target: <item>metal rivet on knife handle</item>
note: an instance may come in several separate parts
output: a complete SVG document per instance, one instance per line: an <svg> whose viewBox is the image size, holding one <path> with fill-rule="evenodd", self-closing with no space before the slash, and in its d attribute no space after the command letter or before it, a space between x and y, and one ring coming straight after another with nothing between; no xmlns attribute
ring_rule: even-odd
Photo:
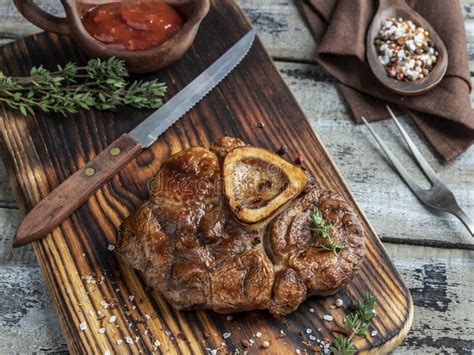
<svg viewBox="0 0 474 355"><path fill-rule="evenodd" d="M110 153L112 156L116 156L120 154L121 153L121 149L118 147L113 147L112 149L111 147Z"/></svg>
<svg viewBox="0 0 474 355"><path fill-rule="evenodd" d="M95 174L96 170L93 168L89 168L91 167L87 168L86 167L85 172L86 176L92 176Z"/></svg>

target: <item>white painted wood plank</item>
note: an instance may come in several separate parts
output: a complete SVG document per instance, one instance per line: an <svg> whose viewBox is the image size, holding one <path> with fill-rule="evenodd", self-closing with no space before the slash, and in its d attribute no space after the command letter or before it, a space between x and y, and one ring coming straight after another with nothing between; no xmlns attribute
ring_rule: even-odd
<svg viewBox="0 0 474 355"><path fill-rule="evenodd" d="M45 287L42 275L38 267L18 266L0 267L0 354L23 353L21 354L64 352L67 348L60 329L59 321L56 315L48 289Z"/></svg>
<svg viewBox="0 0 474 355"><path fill-rule="evenodd" d="M425 248L404 245L386 244L387 251L395 263L412 294L415 306L413 326L406 339L394 354L445 354L449 353L458 354L471 354L474 347L474 314L473 310L474 294L474 251L462 251L453 249Z"/></svg>
<svg viewBox="0 0 474 355"><path fill-rule="evenodd" d="M12 244L14 235L20 219L19 212L17 209L9 209L1 208L0 211L0 265L8 264L11 262L12 250Z"/></svg>
<svg viewBox="0 0 474 355"><path fill-rule="evenodd" d="M0 208L0 268L11 266L36 266L37 264L35 256L31 245L16 249L12 249L13 237L21 219L20 213L18 209Z"/></svg>
<svg viewBox="0 0 474 355"><path fill-rule="evenodd" d="M16 204L14 196L11 189L7 178L5 169L4 165L3 165L0 160L0 208L5 208L3 207L12 208L16 208Z"/></svg>

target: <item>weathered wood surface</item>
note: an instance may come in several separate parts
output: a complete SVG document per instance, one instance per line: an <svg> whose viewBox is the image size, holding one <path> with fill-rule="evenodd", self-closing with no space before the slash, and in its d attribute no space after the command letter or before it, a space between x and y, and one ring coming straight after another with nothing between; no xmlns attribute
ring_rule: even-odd
<svg viewBox="0 0 474 355"><path fill-rule="evenodd" d="M69 350L76 353L134 352L161 352L204 353L208 349L242 349L241 340L262 332L264 339L256 339L255 351L263 340L272 340L272 348L267 352L283 354L305 349L300 334L310 328L317 339L334 339L328 323L322 319L325 314L334 314L334 322L342 325L344 309L330 309L336 298L343 298L346 304L356 302L368 291L377 297L377 316L370 326L377 334L355 339L358 348L369 352L390 351L403 340L412 322L413 307L410 295L379 241L353 200L351 195L261 43L257 40L244 60L226 79L189 113L164 133L156 143L127 165L68 219L44 239L34 244L35 253L50 288ZM366 258L354 280L336 295L324 298L313 298L283 321L268 316L267 312L243 312L227 323L224 316L205 311L175 312L156 292L148 293L142 278L108 250L107 245L114 242L118 225L148 196L147 183L155 174L164 158L192 145L207 145L223 135L239 137L250 144L259 145L275 151L285 143L288 147L288 160L302 154L305 158L305 166L320 186L339 193L352 205L359 217L366 237ZM3 159L21 210L26 213L60 183L121 135L136 126L149 113L125 108L114 112L80 113L66 119L40 113L28 117L3 108L0 122ZM167 83L170 96L178 91L249 30L250 25L237 5L233 1L215 0L213 5L191 49L178 63L152 76ZM71 61L84 63L85 57L68 38L43 33L11 44L0 50L0 65L8 75L24 75L29 67L45 63L51 67ZM105 301L118 304L113 310L103 306ZM282 330L287 334L284 338L279 337ZM314 314L307 310L314 307ZM257 128L263 122L264 128Z"/></svg>
<svg viewBox="0 0 474 355"><path fill-rule="evenodd" d="M385 241L423 245L427 244L453 248L472 248L472 242L458 221L450 215L436 216L421 206L380 156L364 128L354 126L348 118L346 109L331 80L315 66L280 62L279 67L298 100L305 110L312 125L316 129L375 229ZM440 289L452 299L444 313L427 306L415 295L415 318L412 331L397 353L438 353L437 340L447 352L469 353L474 347L472 304L472 252L468 251L387 244L388 251L397 264L410 288L424 287L431 292L422 293L428 304L434 305L438 296L429 298ZM0 303L0 333L5 334L0 341L0 353L16 351L29 353L37 349L65 350L65 343L58 330L58 321L52 309L50 298L43 284L31 247L10 252L11 237L20 217L3 171L0 167L0 270L8 270L8 279L17 286L9 286L6 276L2 274L0 282L15 291L4 296L11 302L22 303L17 297L23 288L28 288L37 298L18 313L9 308L4 312ZM260 37L274 58L310 63L316 46L291 1L251 0L239 0L238 2L259 30ZM410 134L442 178L453 190L470 215L474 215L473 183L474 179L474 153L472 148L452 165L441 166L414 129L409 129ZM0 0L0 36L2 43L39 31L21 18L9 0ZM409 160L393 126L386 122L376 123L376 128L389 142L391 147ZM463 1L470 52L474 53L474 2ZM411 272L415 262L427 269L433 261L445 265L447 277L424 277L424 271ZM60 13L60 6L56 0L38 0L53 12ZM43 326L33 327L28 320L38 321ZM410 164L410 173L418 173L414 165ZM31 281L25 281L24 275L32 275ZM10 323L3 319L16 319Z"/></svg>

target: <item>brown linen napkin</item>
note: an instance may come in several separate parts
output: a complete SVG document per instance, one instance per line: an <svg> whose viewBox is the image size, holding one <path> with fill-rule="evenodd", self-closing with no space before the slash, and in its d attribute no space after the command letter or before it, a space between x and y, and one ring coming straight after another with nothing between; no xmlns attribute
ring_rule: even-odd
<svg viewBox="0 0 474 355"><path fill-rule="evenodd" d="M386 102L408 113L433 147L445 161L451 161L456 158L471 146L474 141L474 113L471 107L470 92L471 88L464 23L459 0L407 0L408 4L428 20L447 46L449 62L446 75L437 87L428 93L414 97L404 97L391 93L380 84L372 73L366 61L365 48L366 33L378 6L378 0L295 0L300 7L319 45L316 55L317 62L328 72L337 79L339 88L346 99L356 121L361 122L360 118L363 114L369 121L389 118L385 106Z"/></svg>

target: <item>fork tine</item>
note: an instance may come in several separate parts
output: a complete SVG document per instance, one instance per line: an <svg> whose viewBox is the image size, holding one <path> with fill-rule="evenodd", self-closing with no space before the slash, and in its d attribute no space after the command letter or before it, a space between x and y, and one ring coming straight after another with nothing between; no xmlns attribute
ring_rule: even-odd
<svg viewBox="0 0 474 355"><path fill-rule="evenodd" d="M422 190L411 177L399 161L389 149L378 135L372 128L364 117L362 115L362 119L365 124L374 138L378 143L393 165L399 174L407 184L414 193L418 196L422 193Z"/></svg>
<svg viewBox="0 0 474 355"><path fill-rule="evenodd" d="M391 109L388 105L386 107L392 118L395 122L404 139L417 161L419 165L432 184L438 183L441 181L437 175L417 148L411 139L403 128Z"/></svg>

